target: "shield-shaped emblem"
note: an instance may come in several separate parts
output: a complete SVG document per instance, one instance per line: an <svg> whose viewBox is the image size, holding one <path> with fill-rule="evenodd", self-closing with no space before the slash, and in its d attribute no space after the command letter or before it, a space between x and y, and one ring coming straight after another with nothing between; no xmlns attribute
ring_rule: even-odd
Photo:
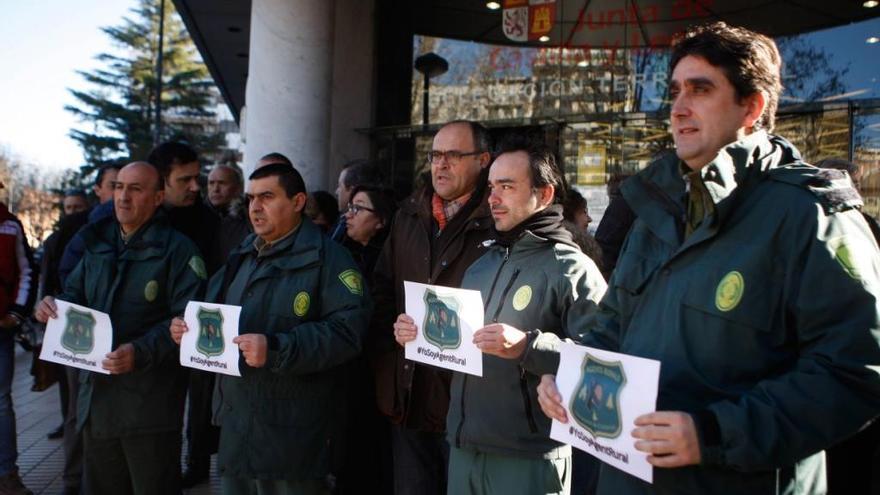
<svg viewBox="0 0 880 495"><path fill-rule="evenodd" d="M225 346L223 331L223 316L221 310L210 310L200 306L197 315L200 327L197 342L197 350L201 353L208 357L220 355L224 352Z"/></svg>
<svg viewBox="0 0 880 495"><path fill-rule="evenodd" d="M623 366L620 362L605 362L587 353L584 359L580 381L570 403L570 409L574 418L578 424L596 437L615 438L621 434L622 424L619 397L626 382Z"/></svg>
<svg viewBox="0 0 880 495"><path fill-rule="evenodd" d="M77 354L88 354L94 349L94 327L96 323L96 319L92 313L80 311L70 307L66 313L66 325L61 340L62 347L71 352Z"/></svg>
<svg viewBox="0 0 880 495"><path fill-rule="evenodd" d="M458 348L461 342L461 332L458 311L461 306L454 297L442 297L437 295L435 291L426 288L424 299L426 306L426 313L423 325L425 339L441 349L453 349Z"/></svg>

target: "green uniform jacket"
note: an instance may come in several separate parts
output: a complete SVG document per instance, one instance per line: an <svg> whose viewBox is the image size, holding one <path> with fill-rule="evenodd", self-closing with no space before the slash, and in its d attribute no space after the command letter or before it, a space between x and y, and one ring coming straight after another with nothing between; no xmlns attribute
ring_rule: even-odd
<svg viewBox="0 0 880 495"><path fill-rule="evenodd" d="M278 242L278 250L261 258L245 284L240 298L226 291L237 272L256 255L253 233L232 253L226 265L211 279L207 300L242 306L238 332L267 334L270 346L266 366L253 369L240 360L241 377L219 375L214 397L214 422L221 427L218 466L221 475L244 478L302 480L322 478L329 473L340 426L339 394L345 389L343 364L360 353L370 314L370 301L364 290L361 274L345 248L329 239L309 219L304 219L293 238Z"/></svg>
<svg viewBox="0 0 880 495"><path fill-rule="evenodd" d="M83 427L88 419L93 436L103 438L171 431L181 429L187 376L180 366L177 349L168 332L170 320L174 315L182 315L189 300L201 298L205 287L205 267L196 247L191 241L168 225L165 213L160 210L123 245L119 224L111 217L86 226L82 232L85 245L84 256L67 280L64 292L57 298L86 306L109 314L113 327L113 350L123 343L132 343L135 348L135 371L120 375L106 375L90 372L81 372L78 402L78 427Z"/></svg>
<svg viewBox="0 0 880 495"><path fill-rule="evenodd" d="M544 239L528 231L509 248L494 246L467 270L461 287L481 291L484 303L486 324L505 323L526 332L547 333L578 339L587 329L606 287L603 277L593 262L575 247ZM483 354L483 377L454 373L447 424L449 445L479 452L531 458L558 458L570 455L570 447L549 439L550 420L543 414L537 401L536 389L541 376L524 371L516 361Z"/></svg>
<svg viewBox="0 0 880 495"><path fill-rule="evenodd" d="M880 412L880 326L877 303L880 292L880 254L871 233L856 206L861 202L845 173L803 165L798 152L786 140L760 132L722 149L700 172L717 210L683 241L685 184L675 154L662 158L625 183L622 191L638 217L629 235L599 312L599 323L584 343L661 361L657 409L691 412L697 423L703 465L672 469L654 469L654 486L603 465L598 492L606 494L662 493L699 494L824 494L824 449L847 436Z"/></svg>

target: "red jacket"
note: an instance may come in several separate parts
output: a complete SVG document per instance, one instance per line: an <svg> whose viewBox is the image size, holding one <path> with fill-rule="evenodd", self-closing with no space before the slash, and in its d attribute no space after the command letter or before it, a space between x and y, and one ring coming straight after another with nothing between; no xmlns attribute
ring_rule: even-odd
<svg viewBox="0 0 880 495"><path fill-rule="evenodd" d="M5 204L0 203L0 318L12 312L22 319L29 315L34 304L36 289L36 281L31 252L21 223L7 208Z"/></svg>

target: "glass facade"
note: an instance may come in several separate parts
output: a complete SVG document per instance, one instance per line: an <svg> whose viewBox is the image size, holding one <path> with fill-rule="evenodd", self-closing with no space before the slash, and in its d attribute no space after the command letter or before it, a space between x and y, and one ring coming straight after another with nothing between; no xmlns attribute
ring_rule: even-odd
<svg viewBox="0 0 880 495"><path fill-rule="evenodd" d="M415 36L414 56L434 52L449 61L449 71L430 80L429 123L441 123L456 119L470 119L484 122L498 134L515 127L539 135L547 144L556 147L569 183L588 196L591 216L598 222L608 200L607 193L619 180L645 167L656 153L673 146L668 131L669 103L666 90L668 50L658 48L614 50L490 45L455 40ZM776 40L784 59L783 80L786 89L781 98L775 132L793 142L810 162L833 157L855 161L862 169L861 189L866 201L866 211L877 216L880 210L880 43L869 43L871 37L880 37L880 18L850 25ZM411 129L394 131L411 139L414 150L412 170L417 174L425 170L419 159L430 147L433 128L422 126L423 75L413 70Z"/></svg>

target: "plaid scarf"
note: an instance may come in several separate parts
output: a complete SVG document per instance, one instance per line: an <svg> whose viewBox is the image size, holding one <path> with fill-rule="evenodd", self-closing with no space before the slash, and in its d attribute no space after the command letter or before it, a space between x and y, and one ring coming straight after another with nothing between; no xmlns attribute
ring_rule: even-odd
<svg viewBox="0 0 880 495"><path fill-rule="evenodd" d="M438 195L435 192L432 197L432 214L437 223L441 232L448 223L461 209L468 201L472 194L472 192L451 201L445 201Z"/></svg>

